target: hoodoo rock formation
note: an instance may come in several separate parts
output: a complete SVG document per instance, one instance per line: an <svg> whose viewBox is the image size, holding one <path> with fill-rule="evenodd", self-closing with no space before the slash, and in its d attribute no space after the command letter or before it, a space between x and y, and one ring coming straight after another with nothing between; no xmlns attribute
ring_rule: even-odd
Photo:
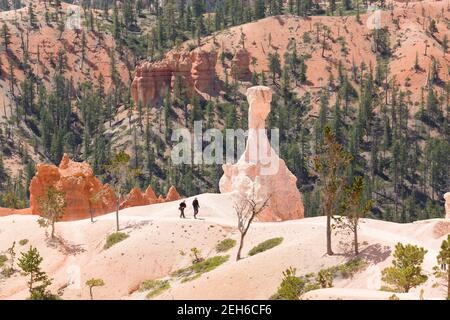
<svg viewBox="0 0 450 320"><path fill-rule="evenodd" d="M120 204L120 209L123 209L136 206L142 206L149 205L150 203L145 193L144 195L139 188L135 186L126 197L124 201Z"/></svg>
<svg viewBox="0 0 450 320"><path fill-rule="evenodd" d="M145 197L149 200L150 204L158 203L157 202L157 198L156 194L150 185L146 190L145 193Z"/></svg>
<svg viewBox="0 0 450 320"><path fill-rule="evenodd" d="M80 163L70 160L68 155L65 153L59 167L47 164L39 164L37 167L37 172L30 185L30 202L32 214L39 215L39 198L45 194L50 186L54 187L65 192L67 204L63 220L68 221L89 218L91 213L94 215L100 215L114 211L115 207L116 199L113 192L109 187L104 185L95 177L89 164L85 163Z"/></svg>
<svg viewBox="0 0 450 320"><path fill-rule="evenodd" d="M24 210L20 211L14 210L0 210L0 216L8 214L30 213L35 215L39 215L39 198L45 194L50 186L54 187L65 192L66 196L67 206L62 220L67 221L86 219L90 217L91 213L95 216L106 214L116 210L116 198L113 191L106 185L104 185L94 176L93 171L88 163L82 162L81 163L72 161L65 153L59 167L47 164L39 164L37 167L37 172L30 185L30 200L31 210ZM169 190L166 197L162 196L158 198L150 185L143 194L139 188L133 188L120 205L120 209L174 201L182 199L173 185Z"/></svg>
<svg viewBox="0 0 450 320"><path fill-rule="evenodd" d="M217 53L214 51L209 52L201 50L191 52L192 67L191 74L195 89L201 92L212 93L214 89L214 83L216 75L215 69L217 61Z"/></svg>
<svg viewBox="0 0 450 320"><path fill-rule="evenodd" d="M181 199L181 197L178 192L174 186L171 186L169 190L167 195L165 201L166 202L176 201Z"/></svg>
<svg viewBox="0 0 450 320"><path fill-rule="evenodd" d="M304 217L304 209L300 193L296 185L297 179L289 170L282 159L280 159L270 144L265 131L265 121L270 111L270 104L272 97L272 92L270 88L262 86L248 88L247 95L249 106L249 133L245 151L236 164L227 164L223 166L224 173L219 185L221 193L235 192L241 195L251 192L255 192L256 198L261 199L269 198L269 207L261 213L258 219L262 221L281 221L295 219L300 219Z"/></svg>
<svg viewBox="0 0 450 320"><path fill-rule="evenodd" d="M445 203L445 205L446 219L450 219L450 192L449 192L444 195Z"/></svg>
<svg viewBox="0 0 450 320"><path fill-rule="evenodd" d="M217 52L210 52L199 49L188 52L172 52L168 54L165 59L157 62L145 62L136 68L135 75L131 88L132 97L135 103L140 103L145 106L152 103L155 103L163 98L168 90L173 90L178 80L180 85L189 97L197 91L210 94L214 91L214 80L216 76L215 68L217 60Z"/></svg>
<svg viewBox="0 0 450 320"><path fill-rule="evenodd" d="M152 188L149 186L144 193L137 187L133 188L120 205L120 209L130 208L130 207L150 205L152 204L169 202L174 201L180 200L181 197L174 186L170 187L166 197L160 195L158 198Z"/></svg>

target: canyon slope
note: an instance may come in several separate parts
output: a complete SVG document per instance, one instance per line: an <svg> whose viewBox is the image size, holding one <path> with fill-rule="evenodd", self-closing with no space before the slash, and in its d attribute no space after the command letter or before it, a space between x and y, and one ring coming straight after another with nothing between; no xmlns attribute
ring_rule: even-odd
<svg viewBox="0 0 450 320"><path fill-rule="evenodd" d="M353 258L350 243L350 237L342 234L333 237L335 256L326 256L325 233L325 217L320 217L276 223L254 223L250 229L243 248L244 259L235 262L236 247L225 253L216 253L215 245L226 238L238 239L237 223L230 195L206 194L198 196L201 206L199 220L193 220L191 207L186 212L188 219L178 219L177 202L125 209L120 212L121 230L130 237L108 249L104 249L106 236L115 231L115 215L111 214L96 218L95 224L87 220L56 223L57 240L51 242L37 223L37 217L16 215L0 218L0 251L5 251L14 241L29 240L26 245L16 247L19 255L31 245L36 247L43 257L42 269L53 278L52 291L62 289L64 299L89 299L89 290L84 284L89 278L103 278L105 286L94 289L96 299L145 299L147 292L139 292L139 287L146 280L164 279L169 281L170 288L154 299L267 299L275 293L282 278L282 272L291 267L295 267L299 276L340 264ZM422 288L424 299L442 299L445 295L443 288L433 288L432 268L436 263L436 256L442 241L450 231L449 220L436 219L408 224L400 224L364 219L360 229L361 252L360 256L368 265L348 279L340 278L335 279L333 288L310 291L304 299L336 299L341 298L386 299L393 294L381 291L381 270L390 264L396 242L408 243L421 246L428 250L423 267L425 272L430 278L423 286L413 289L407 294L396 294L402 299L419 299ZM172 273L191 264L189 253L195 246L204 258L220 255L230 255L229 260L217 268L189 281L182 281ZM28 294L26 278L17 273L10 278L0 280L0 299L25 299ZM259 243L274 237L284 237L283 242L279 246L253 256L248 255L249 250Z"/></svg>
<svg viewBox="0 0 450 320"><path fill-rule="evenodd" d="M307 92L313 93L325 86L330 73L337 79L339 67L343 70L351 70L364 64L368 68L375 70L379 53L376 48L374 34L374 12L369 12L361 15L360 21L355 20L355 16L311 16L306 18L287 15L270 17L239 26L229 28L202 39L199 46L197 41L190 41L168 53L162 62L145 62L137 67L137 75L134 80L133 96L136 101L140 100L145 105L163 97L167 88L173 88L175 76L179 75L187 80L192 78L191 68L184 70L182 61L197 59L197 52L202 52L205 57L212 54L225 55L225 59L217 61L213 70L210 61L206 66L208 76L215 75L215 80L206 87L195 86L192 81L185 81L186 90L197 92L206 98L219 95L223 89L226 73L230 82L234 78L240 82L240 91L244 93L249 84L252 72L264 72L269 79L270 73L268 54L279 53L283 65L285 53L296 47L299 55L308 56L307 82L297 86L296 91L300 94ZM450 55L444 53L441 47L444 37L448 32L447 24L450 18L447 1L421 1L423 2L394 3L393 9L380 11L380 28L389 30L387 37L393 50L388 82L395 81L402 90L410 92L412 101L419 100L423 87L428 84L427 73L434 59L438 67L439 78L447 82L450 62ZM436 20L436 31L429 32L429 19ZM417 58L420 70L413 69ZM411 114L418 110L417 106L410 110ZM327 37L322 36L326 31Z"/></svg>

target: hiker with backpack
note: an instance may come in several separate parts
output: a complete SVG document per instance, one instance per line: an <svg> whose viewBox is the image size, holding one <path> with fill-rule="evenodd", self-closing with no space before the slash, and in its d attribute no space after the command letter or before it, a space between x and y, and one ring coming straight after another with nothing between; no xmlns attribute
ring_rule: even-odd
<svg viewBox="0 0 450 320"><path fill-rule="evenodd" d="M180 218L186 219L184 218L186 218L184 212L185 208L186 210L186 204L184 200L180 205L179 207L180 213L181 211Z"/></svg>
<svg viewBox="0 0 450 320"><path fill-rule="evenodd" d="M197 219L197 215L199 211L200 205L199 207L199 203L197 199L198 198L195 198L192 204L194 209L194 218Z"/></svg>

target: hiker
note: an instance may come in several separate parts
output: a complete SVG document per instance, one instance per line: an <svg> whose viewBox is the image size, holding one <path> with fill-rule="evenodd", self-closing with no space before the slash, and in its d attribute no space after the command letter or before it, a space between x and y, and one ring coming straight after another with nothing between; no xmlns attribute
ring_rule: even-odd
<svg viewBox="0 0 450 320"><path fill-rule="evenodd" d="M197 215L199 211L200 205L199 207L199 203L197 199L198 198L195 198L192 204L194 209L194 218L197 219Z"/></svg>
<svg viewBox="0 0 450 320"><path fill-rule="evenodd" d="M180 218L181 218L185 219L184 211L186 207L186 204L184 200L180 205L179 207L180 213L181 211Z"/></svg>

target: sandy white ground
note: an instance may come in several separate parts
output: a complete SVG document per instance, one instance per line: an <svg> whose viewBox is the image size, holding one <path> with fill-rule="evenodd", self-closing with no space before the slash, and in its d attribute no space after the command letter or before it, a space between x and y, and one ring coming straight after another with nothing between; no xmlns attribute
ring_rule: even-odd
<svg viewBox="0 0 450 320"><path fill-rule="evenodd" d="M186 221L178 218L177 202L125 209L120 214L122 231L130 234L129 238L107 250L103 250L106 235L115 231L115 214L110 214L96 219L94 224L88 220L58 223L56 227L57 236L63 239L59 244L52 243L37 223L37 217L16 215L0 218L0 252L6 250L14 240L29 239L29 244L22 246L18 245L18 251L27 250L30 244L37 247L44 259L43 268L54 279L52 290L56 290L72 282L64 291L63 299L85 299L90 296L84 283L91 278L102 278L107 285L94 289L96 299L145 299L145 294L136 290L144 280L167 278L170 273L190 264L189 250L194 247L199 248L205 258L217 255L214 248L217 243L227 237L238 239L238 235L232 201L229 195L206 194L198 196L201 206L201 220L193 220L192 209L188 206ZM344 262L352 258L351 248L345 245L350 240L344 235L334 236L335 256L330 257L325 254L325 218L319 217L278 223L253 223L243 250L244 255L259 242L275 237L284 237L282 245L263 253L235 262L236 247L230 251L230 261L192 282L171 281L171 288L155 299L266 299L275 292L282 278L282 272L291 266L297 268L297 274L302 275ZM434 279L431 274L441 242L450 229L450 222L437 219L404 225L365 219L360 231L361 254L369 263L368 268L349 279L336 279L335 288L312 291L304 298L311 299L384 299L390 295L379 291L381 284L381 270L390 264L393 247L397 242L411 243L425 247L428 251L423 267L431 279L423 286L425 299L439 299L444 297L443 289L433 288ZM26 279L17 273L11 279L0 279L0 299L23 299L27 297ZM405 295L401 295L401 299L419 299L420 287ZM189 205L193 199L187 199Z"/></svg>

